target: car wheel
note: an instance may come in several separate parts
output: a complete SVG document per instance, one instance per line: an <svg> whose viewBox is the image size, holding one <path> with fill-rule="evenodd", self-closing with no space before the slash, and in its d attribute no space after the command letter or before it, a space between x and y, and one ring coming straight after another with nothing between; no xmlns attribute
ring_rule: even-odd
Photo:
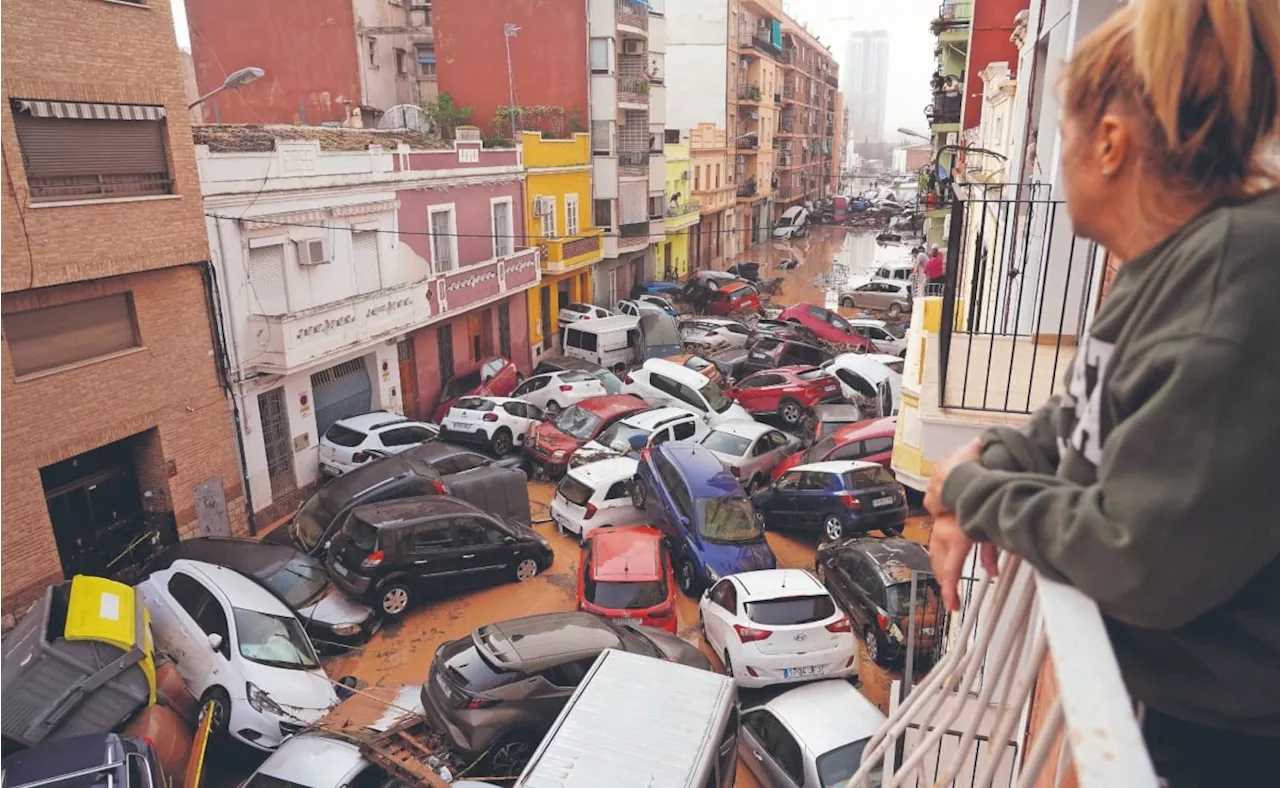
<svg viewBox="0 0 1280 788"><path fill-rule="evenodd" d="M560 405L556 401L552 400L549 401L544 409L545 412L549 414L554 414L558 413L561 409Z"/></svg>
<svg viewBox="0 0 1280 788"><path fill-rule="evenodd" d="M830 541L838 541L844 537L844 528L843 524L838 517L833 515L828 517L824 520L823 527L823 535Z"/></svg>
<svg viewBox="0 0 1280 788"><path fill-rule="evenodd" d="M227 734L231 711L231 703L229 695L222 687L214 686L207 690L201 700L201 708L212 702L211 712L212 716L210 731L211 737L221 737Z"/></svg>
<svg viewBox="0 0 1280 788"><path fill-rule="evenodd" d="M516 580L522 582L532 579L537 576L539 569L539 565L536 559L529 557L521 560L517 563L514 571Z"/></svg>
<svg viewBox="0 0 1280 788"><path fill-rule="evenodd" d="M863 640L867 656L874 664L881 665L885 664L881 660L881 651L879 647L879 638L874 629L869 627L865 630Z"/></svg>
<svg viewBox="0 0 1280 788"><path fill-rule="evenodd" d="M780 404L778 410L778 414L782 421L789 427L794 427L800 423L804 415L804 410L798 401L790 398L785 398Z"/></svg>
<svg viewBox="0 0 1280 788"><path fill-rule="evenodd" d="M490 761L490 767L494 776L505 778L518 776L527 764L533 753L534 745L530 739L524 736L514 735L503 740L491 750Z"/></svg>
<svg viewBox="0 0 1280 788"><path fill-rule="evenodd" d="M697 577L696 570L692 562L687 559L685 559L680 562L677 572L677 580L682 592L689 596L696 596L697 586Z"/></svg>
<svg viewBox="0 0 1280 788"><path fill-rule="evenodd" d="M646 503L646 494L645 487L638 477L632 480L630 487L630 493L632 504L637 510L644 510Z"/></svg>
<svg viewBox="0 0 1280 788"><path fill-rule="evenodd" d="M733 665L731 659L727 650L726 651L723 656L723 666L724 674L732 679L734 675Z"/></svg>
<svg viewBox="0 0 1280 788"><path fill-rule="evenodd" d="M511 451L513 445L512 436L509 430L505 428L501 428L494 435L491 442L491 450L495 457L503 457Z"/></svg>
<svg viewBox="0 0 1280 788"><path fill-rule="evenodd" d="M897 303L894 303L889 306L888 311L890 315L895 317L900 316L903 310L901 305Z"/></svg>
<svg viewBox="0 0 1280 788"><path fill-rule="evenodd" d="M847 296L840 299L840 305L843 307L847 307L851 308L855 306L855 303L852 297Z"/></svg>
<svg viewBox="0 0 1280 788"><path fill-rule="evenodd" d="M412 601L412 594L410 589L405 583L393 582L382 588L379 594L379 608L383 615L392 618L398 618L404 614Z"/></svg>
<svg viewBox="0 0 1280 788"><path fill-rule="evenodd" d="M902 536L903 528L900 526L889 527L887 526L880 529L885 536L896 537Z"/></svg>

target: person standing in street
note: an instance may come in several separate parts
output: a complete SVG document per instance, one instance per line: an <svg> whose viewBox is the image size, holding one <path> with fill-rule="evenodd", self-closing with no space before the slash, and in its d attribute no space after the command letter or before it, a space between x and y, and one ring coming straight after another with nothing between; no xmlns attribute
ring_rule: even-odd
<svg viewBox="0 0 1280 788"><path fill-rule="evenodd" d="M1062 183L1074 230L1124 261L1079 347L1063 393L1052 398L1019 429L996 428L938 463L924 502L934 517L929 552L947 607L957 609L959 572L975 542L986 571L995 572L998 550L1012 551L1048 578L1072 585L1098 603L1122 675L1132 698L1142 704L1141 725L1156 772L1173 788L1276 784L1275 752L1280 749L1280 516L1273 496L1280 443L1280 334L1274 314L1280 299L1280 199L1276 154L1280 119L1280 4L1275 0L1133 0L1082 41L1067 67L1063 84Z"/></svg>

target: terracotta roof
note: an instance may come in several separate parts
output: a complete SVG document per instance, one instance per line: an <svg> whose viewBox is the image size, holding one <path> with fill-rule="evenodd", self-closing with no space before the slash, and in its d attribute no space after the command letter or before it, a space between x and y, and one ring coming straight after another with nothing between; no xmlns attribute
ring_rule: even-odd
<svg viewBox="0 0 1280 788"><path fill-rule="evenodd" d="M195 145L206 145L214 152L267 152L275 150L275 140L296 141L316 140L325 151L366 151L370 145L381 145L384 149L393 150L402 142L416 149L449 149L450 145L426 134L405 129L391 130L380 130L292 125L196 125L192 128Z"/></svg>

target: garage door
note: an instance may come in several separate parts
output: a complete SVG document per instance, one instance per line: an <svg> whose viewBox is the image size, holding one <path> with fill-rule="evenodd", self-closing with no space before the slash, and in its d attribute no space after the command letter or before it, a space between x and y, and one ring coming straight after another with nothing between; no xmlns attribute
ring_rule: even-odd
<svg viewBox="0 0 1280 788"><path fill-rule="evenodd" d="M363 359L355 359L312 374L311 379L315 407L318 435L323 436L334 422L342 418L368 412L371 406L371 382Z"/></svg>

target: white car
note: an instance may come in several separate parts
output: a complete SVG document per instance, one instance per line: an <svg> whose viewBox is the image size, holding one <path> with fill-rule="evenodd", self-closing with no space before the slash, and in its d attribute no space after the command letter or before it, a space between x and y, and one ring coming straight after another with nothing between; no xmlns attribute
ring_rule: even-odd
<svg viewBox="0 0 1280 788"><path fill-rule="evenodd" d="M290 738L265 760L243 785L243 788L290 788L295 785L310 788L393 788L404 785L381 767L373 763L362 754L360 746L350 741L316 732L307 732ZM463 780L449 782L450 788L491 788L492 784ZM414 703L417 712L421 712L421 703Z"/></svg>
<svg viewBox="0 0 1280 788"><path fill-rule="evenodd" d="M868 414L868 419L897 414L900 406L902 374L893 370L880 360L883 356L875 354L843 353L823 364L822 369L840 382L842 395L847 401L857 404L860 398L874 403L873 411Z"/></svg>
<svg viewBox="0 0 1280 788"><path fill-rule="evenodd" d="M570 458L570 467L576 467L612 457L632 455L645 448L670 440L699 440L709 431L705 422L700 416L685 408L675 407L659 407L627 416L611 425L596 438L577 450Z"/></svg>
<svg viewBox="0 0 1280 788"><path fill-rule="evenodd" d="M801 440L776 428L758 421L727 421L718 425L702 438L701 443L714 454L731 474L740 481L745 491L749 495L768 484L772 471L782 460L802 447Z"/></svg>
<svg viewBox="0 0 1280 788"><path fill-rule="evenodd" d="M640 295L637 300L643 302L657 306L670 314L677 311L673 302L665 296L658 294L645 293Z"/></svg>
<svg viewBox="0 0 1280 788"><path fill-rule="evenodd" d="M878 362L884 365L891 371L900 375L903 374L905 363L905 356L898 356L879 353L867 353L862 355L866 359Z"/></svg>
<svg viewBox="0 0 1280 788"><path fill-rule="evenodd" d="M376 411L336 420L319 441L319 459L322 473L329 476L338 476L380 456L399 453L436 438L439 432L438 426L428 422L412 421L401 415L386 411Z"/></svg>
<svg viewBox="0 0 1280 788"><path fill-rule="evenodd" d="M608 526L638 525L647 522L644 514L633 506L630 491L631 482L635 475L638 461L628 457L616 457L569 469L561 480L550 506L550 513L559 530L575 534L582 540L592 529Z"/></svg>
<svg viewBox="0 0 1280 788"><path fill-rule="evenodd" d="M647 314L668 314L667 310L661 305L645 300L622 300L617 303L616 308L617 313L626 315L637 316L641 316Z"/></svg>
<svg viewBox="0 0 1280 788"><path fill-rule="evenodd" d="M695 343L708 346L713 349L728 348L745 348L749 343L752 333L747 326L737 321L718 318L701 318L681 323L680 330L682 340L688 343Z"/></svg>
<svg viewBox="0 0 1280 788"><path fill-rule="evenodd" d="M581 320L602 318L611 316L615 313L605 308L596 306L588 303L574 302L561 307L559 314L558 321L561 328L571 323Z"/></svg>
<svg viewBox="0 0 1280 788"><path fill-rule="evenodd" d="M853 318L848 321L855 331L870 340L878 353L896 357L905 356L907 345L907 341L905 331L896 325L882 320L863 318Z"/></svg>
<svg viewBox="0 0 1280 788"><path fill-rule="evenodd" d="M622 393L635 395L654 405L672 406L684 408L704 417L710 426L734 419L750 420L750 415L746 409L726 395L720 386L696 371L664 359L648 359L643 366L628 373L624 379Z"/></svg>
<svg viewBox="0 0 1280 788"><path fill-rule="evenodd" d="M699 624L706 642L722 662L726 674L734 678L738 686L750 688L822 678L844 678L858 675L858 655L850 621L839 609L825 587L804 569L776 569L746 572L725 577L705 592L699 603Z"/></svg>
<svg viewBox="0 0 1280 788"><path fill-rule="evenodd" d="M563 370L533 376L518 385L511 395L545 411L553 414L584 399L607 395L607 390L599 378L587 372L579 370Z"/></svg>
<svg viewBox="0 0 1280 788"><path fill-rule="evenodd" d="M227 734L261 751L275 749L284 739L326 714L339 701L304 629L292 611L271 592L235 570L203 562L178 559L168 569L156 571L137 586L150 613L156 648L172 656L187 687L203 702L216 700L213 722L215 735Z"/></svg>
<svg viewBox="0 0 1280 788"><path fill-rule="evenodd" d="M440 435L441 439L448 442L481 446L488 449L496 457L504 456L523 443L528 432L543 420L545 414L538 406L521 399L506 397L464 397L454 403L442 421Z"/></svg>

